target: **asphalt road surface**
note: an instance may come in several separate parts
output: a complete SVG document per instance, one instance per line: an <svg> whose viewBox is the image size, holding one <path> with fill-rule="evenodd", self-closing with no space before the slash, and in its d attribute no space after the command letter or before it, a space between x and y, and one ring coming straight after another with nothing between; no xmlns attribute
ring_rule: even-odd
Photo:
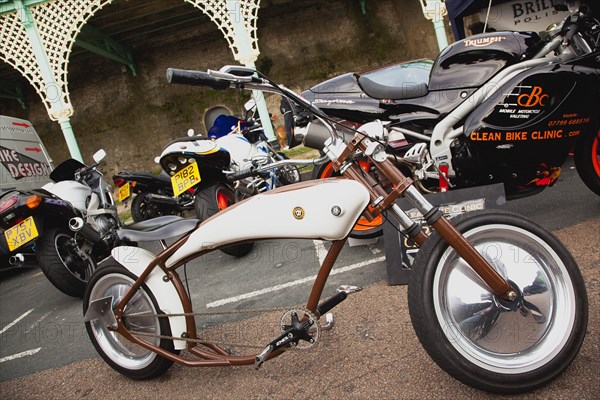
<svg viewBox="0 0 600 400"><path fill-rule="evenodd" d="M65 296L51 285L36 266L30 264L17 269L0 271L0 395L10 386L8 381L38 372L69 365L76 369L79 361L99 358L89 341L83 324L81 300ZM268 241L257 243L252 253L238 260L217 251L187 265L187 275L196 311L231 310L292 306L305 303L312 282L310 278L315 275L327 244L308 240ZM600 216L600 199L583 185L569 160L557 185L535 196L510 202L504 208L522 213L552 231L573 226L592 221ZM323 297L331 295L339 284L351 284L365 287L385 285L386 275L383 240L379 239L375 245L347 247L341 253ZM588 231L577 232L578 240L593 244L588 248L598 256L599 231L593 228ZM240 316L203 320L201 328L220 325L240 318ZM592 366L597 371L598 345ZM112 374L111 370L106 366L103 373ZM404 334L415 337L409 328ZM289 381L273 385L292 385ZM598 393L591 391L591 398ZM79 396L86 394L75 392Z"/></svg>

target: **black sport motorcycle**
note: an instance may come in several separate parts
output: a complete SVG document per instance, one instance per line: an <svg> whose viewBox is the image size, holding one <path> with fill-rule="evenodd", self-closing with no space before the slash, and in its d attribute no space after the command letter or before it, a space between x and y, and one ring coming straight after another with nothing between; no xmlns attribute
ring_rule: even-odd
<svg viewBox="0 0 600 400"><path fill-rule="evenodd" d="M600 107L600 24L592 16L588 6L584 5L556 27L541 35L531 32L498 32L476 35L449 45L434 61L417 60L363 75L348 73L319 84L301 94L329 115L346 124L360 124L379 120L388 125L390 136L378 139L387 147L393 158L424 193L502 182L508 199L532 195L555 183L570 151L574 148L576 166L581 177L588 187L600 195L600 127L598 111ZM381 220L365 221L362 230L364 238L381 235ZM334 173L330 163L313 170L313 178L324 178ZM315 148L322 148L322 143L304 143ZM363 169L369 173L370 166L364 162Z"/></svg>
<svg viewBox="0 0 600 400"><path fill-rule="evenodd" d="M134 221L138 222L165 215L182 215L183 213L194 209L194 188L182 193L178 196L174 196L170 178L166 173L162 172L157 176L143 172L119 172L112 177L114 183L119 189L121 196L120 200L124 202L129 198L131 194L135 194L131 203L131 214Z"/></svg>

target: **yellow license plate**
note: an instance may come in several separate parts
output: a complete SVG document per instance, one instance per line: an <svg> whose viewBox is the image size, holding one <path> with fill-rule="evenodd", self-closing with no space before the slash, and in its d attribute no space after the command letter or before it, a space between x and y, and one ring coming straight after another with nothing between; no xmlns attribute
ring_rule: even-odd
<svg viewBox="0 0 600 400"><path fill-rule="evenodd" d="M9 229L4 232L5 237L10 251L12 251L18 248L39 236L33 217L30 217Z"/></svg>
<svg viewBox="0 0 600 400"><path fill-rule="evenodd" d="M122 201L123 201L130 197L131 194L130 189L130 184L128 181L127 183L119 188L118 195L119 200Z"/></svg>
<svg viewBox="0 0 600 400"><path fill-rule="evenodd" d="M198 167L196 162L190 164L172 176L171 180L173 189L174 195L177 196L199 183L201 179Z"/></svg>

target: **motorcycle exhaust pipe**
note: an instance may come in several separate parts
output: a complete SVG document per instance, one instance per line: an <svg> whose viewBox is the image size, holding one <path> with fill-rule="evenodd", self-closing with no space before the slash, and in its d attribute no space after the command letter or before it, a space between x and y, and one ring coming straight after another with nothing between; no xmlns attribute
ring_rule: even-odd
<svg viewBox="0 0 600 400"><path fill-rule="evenodd" d="M145 196L147 200L152 201L158 203L172 205L178 205L178 204L175 198L170 196L166 196L155 194L149 194Z"/></svg>
<svg viewBox="0 0 600 400"><path fill-rule="evenodd" d="M72 231L80 234L86 239L95 244L101 242L102 238L98 232L89 224L85 222L81 217L75 217L69 220L69 227Z"/></svg>
<svg viewBox="0 0 600 400"><path fill-rule="evenodd" d="M23 265L24 263L24 255L20 253L14 255L9 258L9 265L12 266L19 267Z"/></svg>

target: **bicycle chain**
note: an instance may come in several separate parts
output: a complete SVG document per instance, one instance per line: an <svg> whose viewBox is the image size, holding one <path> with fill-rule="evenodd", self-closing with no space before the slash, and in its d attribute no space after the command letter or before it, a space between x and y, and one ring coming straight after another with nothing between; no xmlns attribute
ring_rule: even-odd
<svg viewBox="0 0 600 400"><path fill-rule="evenodd" d="M168 317L208 316L223 315L248 314L267 313L281 311L288 311L292 309L286 307L281 307L277 308L252 309L227 311L207 312L182 313L164 314L156 314L144 312L129 314L124 314L124 318L131 317L141 317L146 316L163 318ZM198 339L183 337L179 337L153 334L139 331L128 331L134 335L161 339L183 341L201 344L209 343L223 347L237 347L263 349L265 345L255 345L217 342L213 342L206 339ZM303 311L308 314L313 315L310 311L303 307L294 307L293 310L298 311ZM291 349L298 349L302 350L304 348L291 347ZM319 323L317 319L316 323Z"/></svg>
<svg viewBox="0 0 600 400"><path fill-rule="evenodd" d="M130 317L144 316L165 317L176 317L199 316L229 315L236 314L250 314L265 313L289 310L289 307L280 307L278 308L250 309L242 310L219 311L211 312L178 313L168 314L155 314L144 312L129 314L123 316Z"/></svg>

